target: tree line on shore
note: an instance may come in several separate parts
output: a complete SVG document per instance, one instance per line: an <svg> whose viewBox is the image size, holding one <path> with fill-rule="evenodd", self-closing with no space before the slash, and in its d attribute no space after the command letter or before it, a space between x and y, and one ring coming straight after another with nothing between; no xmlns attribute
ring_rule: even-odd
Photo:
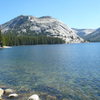
<svg viewBox="0 0 100 100"><path fill-rule="evenodd" d="M31 35L18 35L11 32L5 33L7 34L2 34L0 30L0 45L3 46L3 45L7 46L11 46L26 45L30 45L45 44L61 44L66 42L64 40L60 38L47 36L41 35L33 35L35 36Z"/></svg>

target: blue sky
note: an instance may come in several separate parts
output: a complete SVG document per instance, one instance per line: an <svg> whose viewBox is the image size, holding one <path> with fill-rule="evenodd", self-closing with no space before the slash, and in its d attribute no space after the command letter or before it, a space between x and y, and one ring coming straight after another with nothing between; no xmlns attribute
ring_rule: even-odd
<svg viewBox="0 0 100 100"><path fill-rule="evenodd" d="M30 15L39 17L44 16L51 16L58 19L66 24L71 27L78 28L96 28L100 27L100 0L0 0L0 24L2 24L10 20L15 17L19 16L20 15Z"/></svg>

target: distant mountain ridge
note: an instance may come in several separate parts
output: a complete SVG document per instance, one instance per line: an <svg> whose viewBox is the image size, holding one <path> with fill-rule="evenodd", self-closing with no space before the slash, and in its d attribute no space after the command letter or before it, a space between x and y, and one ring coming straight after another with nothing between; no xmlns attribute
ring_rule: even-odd
<svg viewBox="0 0 100 100"><path fill-rule="evenodd" d="M92 42L100 42L100 28L97 29L93 32L92 33L87 35L86 38L88 40Z"/></svg>
<svg viewBox="0 0 100 100"><path fill-rule="evenodd" d="M2 33L13 32L17 34L18 35L42 35L56 37L60 38L66 41L66 43L77 43L84 42L84 40L77 35L73 30L66 25L56 19L51 17L52 16L47 16L39 17L39 18L31 16L26 16L22 15L20 16L19 16L9 21L8 22L1 25L1 29Z"/></svg>
<svg viewBox="0 0 100 100"><path fill-rule="evenodd" d="M74 31L75 29L75 31L79 36L84 37L89 34L90 34L96 30L94 29L78 29L72 28Z"/></svg>
<svg viewBox="0 0 100 100"><path fill-rule="evenodd" d="M73 28L74 32L78 35L85 40L92 42L100 42L100 28L96 29L77 29Z"/></svg>

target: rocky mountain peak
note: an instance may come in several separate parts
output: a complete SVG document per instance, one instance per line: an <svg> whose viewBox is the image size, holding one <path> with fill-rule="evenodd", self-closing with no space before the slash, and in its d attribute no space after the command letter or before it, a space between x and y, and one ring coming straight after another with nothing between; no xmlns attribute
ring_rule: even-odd
<svg viewBox="0 0 100 100"><path fill-rule="evenodd" d="M43 16L38 18L41 18L39 19L48 18L53 18L50 16Z"/></svg>
<svg viewBox="0 0 100 100"><path fill-rule="evenodd" d="M67 43L77 43L84 42L84 40L77 35L76 34L73 30L63 23L54 18L53 18L50 16L37 17L29 16L27 16L21 15L11 20L6 23L1 25L1 28L3 33L7 33L9 31L15 31L18 33L16 34L25 35L43 35L56 37L64 39L66 42Z"/></svg>

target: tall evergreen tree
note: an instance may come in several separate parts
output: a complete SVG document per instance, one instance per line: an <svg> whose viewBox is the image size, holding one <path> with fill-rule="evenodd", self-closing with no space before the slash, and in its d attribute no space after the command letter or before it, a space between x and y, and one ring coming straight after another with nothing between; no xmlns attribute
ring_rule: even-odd
<svg viewBox="0 0 100 100"><path fill-rule="evenodd" d="M1 29L0 31L0 46L3 47L3 43L2 38Z"/></svg>
<svg viewBox="0 0 100 100"><path fill-rule="evenodd" d="M2 41L2 37L1 30L0 31L0 43Z"/></svg>
<svg viewBox="0 0 100 100"><path fill-rule="evenodd" d="M52 37L41 35L33 35L35 36L29 35L19 35L13 33L13 32L9 32L5 34L1 34L0 37L1 37L1 41L2 41L4 45L10 46L25 45L30 45L45 44L60 44L65 43L65 41L61 39L56 37Z"/></svg>

